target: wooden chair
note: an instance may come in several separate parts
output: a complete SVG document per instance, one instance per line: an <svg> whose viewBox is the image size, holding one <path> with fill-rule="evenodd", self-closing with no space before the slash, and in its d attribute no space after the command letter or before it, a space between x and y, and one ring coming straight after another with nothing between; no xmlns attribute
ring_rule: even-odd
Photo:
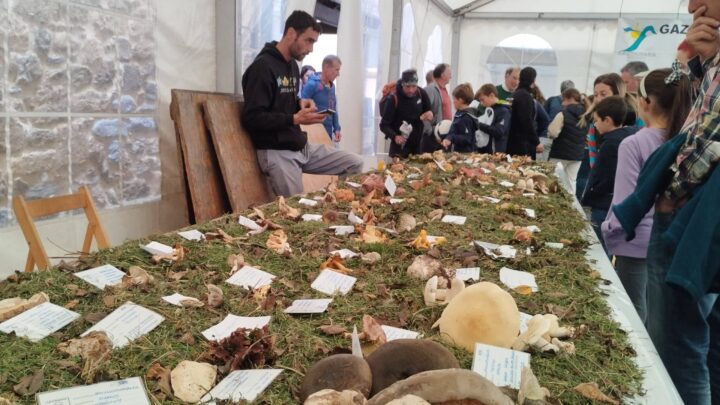
<svg viewBox="0 0 720 405"><path fill-rule="evenodd" d="M51 267L50 262L34 222L35 218L56 214L60 212L78 209L83 209L88 220L88 224L81 254L84 255L89 253L94 236L100 249L110 247L107 235L100 221L91 195L87 187L82 186L76 194L27 201L21 196L13 196L13 210L29 246L29 252L25 268L25 272L31 272L36 265L40 271Z"/></svg>

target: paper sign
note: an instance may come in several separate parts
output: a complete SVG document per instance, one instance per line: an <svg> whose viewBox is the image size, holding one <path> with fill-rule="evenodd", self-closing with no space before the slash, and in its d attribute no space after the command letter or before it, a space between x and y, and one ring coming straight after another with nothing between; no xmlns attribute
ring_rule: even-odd
<svg viewBox="0 0 720 405"><path fill-rule="evenodd" d="M388 342L393 340L402 339L417 339L420 335L420 333L404 329L394 327L386 325L381 325L381 327L385 333Z"/></svg>
<svg viewBox="0 0 720 405"><path fill-rule="evenodd" d="M148 244L143 246L141 244L141 248L147 252L153 255L171 255L174 253L174 249L171 247L158 242L153 241Z"/></svg>
<svg viewBox="0 0 720 405"><path fill-rule="evenodd" d="M318 214L303 214L302 217L303 221L308 222L313 222L311 221L317 222L321 222L322 220L322 215Z"/></svg>
<svg viewBox="0 0 720 405"><path fill-rule="evenodd" d="M145 391L143 380L139 377L134 377L123 380L103 382L91 385L74 387L45 392L37 394L36 399L38 405L105 405L109 404L118 405L150 405L148 397Z"/></svg>
<svg viewBox="0 0 720 405"><path fill-rule="evenodd" d="M171 304L178 306L182 306L182 305L181 301L185 300L189 300L198 301L198 299L197 298L185 296L181 294L177 293L174 294L169 296L165 296L161 298Z"/></svg>
<svg viewBox="0 0 720 405"><path fill-rule="evenodd" d="M326 294L331 295L339 294L344 295L351 291L352 288L357 279L354 277L345 275L331 270L324 269L311 285L311 288Z"/></svg>
<svg viewBox="0 0 720 405"><path fill-rule="evenodd" d="M177 232L180 236L188 240L193 241L201 241L206 238L205 237L203 233L197 230L188 230L190 231L185 231Z"/></svg>
<svg viewBox="0 0 720 405"><path fill-rule="evenodd" d="M536 196L536 194L534 193L523 193L522 196L525 197L532 198Z"/></svg>
<svg viewBox="0 0 720 405"><path fill-rule="evenodd" d="M334 230L336 235L341 236L347 235L351 234L355 232L355 230L354 226L331 226L329 228Z"/></svg>
<svg viewBox="0 0 720 405"><path fill-rule="evenodd" d="M525 227L533 233L539 233L541 232L540 228L534 225L529 226Z"/></svg>
<svg viewBox="0 0 720 405"><path fill-rule="evenodd" d="M346 181L345 184L350 187L355 188L360 188L361 186L361 184L354 182Z"/></svg>
<svg viewBox="0 0 720 405"><path fill-rule="evenodd" d="M314 200L306 199L307 198L302 198L299 200L299 204L305 205L307 206L314 207L318 205L318 201Z"/></svg>
<svg viewBox="0 0 720 405"><path fill-rule="evenodd" d="M80 336L83 337L94 331L102 331L106 333L112 342L115 349L124 347L132 341L150 332L164 320L164 317L152 311L141 306L128 301L85 332Z"/></svg>
<svg viewBox="0 0 720 405"><path fill-rule="evenodd" d="M203 331L202 334L207 340L221 340L229 336L239 328L252 329L258 329L268 325L271 319L271 316L253 317L245 317L228 314L221 322Z"/></svg>
<svg viewBox="0 0 720 405"><path fill-rule="evenodd" d="M126 274L112 265L107 264L105 265L75 273L74 275L82 279L88 283L102 290L108 285L112 286L120 283Z"/></svg>
<svg viewBox="0 0 720 405"><path fill-rule="evenodd" d="M464 281L472 280L479 281L480 275L480 267L474 267L472 268L458 268L456 271L455 278L458 278Z"/></svg>
<svg viewBox="0 0 720 405"><path fill-rule="evenodd" d="M365 222L360 218L355 214L355 213L351 211L348 215L348 219L350 223L355 224L362 224Z"/></svg>
<svg viewBox="0 0 720 405"><path fill-rule="evenodd" d="M392 198L389 201L391 205L395 205L404 202L404 199Z"/></svg>
<svg viewBox="0 0 720 405"><path fill-rule="evenodd" d="M497 198L486 196L482 197L482 198L494 204L496 204L500 202L501 200Z"/></svg>
<svg viewBox="0 0 720 405"><path fill-rule="evenodd" d="M335 255L339 256L343 259L351 258L359 256L359 254L352 251L353 250L345 249L340 249L342 250L337 250L330 252L331 255Z"/></svg>
<svg viewBox="0 0 720 405"><path fill-rule="evenodd" d="M515 184L508 181L501 181L499 184L504 187L511 188L515 186Z"/></svg>
<svg viewBox="0 0 720 405"><path fill-rule="evenodd" d="M466 221L466 217L462 216L446 215L441 219L441 222L445 223L449 223L459 225L464 225Z"/></svg>
<svg viewBox="0 0 720 405"><path fill-rule="evenodd" d="M415 179L420 177L420 174L418 173L411 173L406 176L406 179L411 180L411 179Z"/></svg>
<svg viewBox="0 0 720 405"><path fill-rule="evenodd" d="M62 307L49 302L45 302L1 323L0 324L0 331L8 334L14 331L17 336L26 338L33 342L36 342L59 330L79 317L81 315Z"/></svg>
<svg viewBox="0 0 720 405"><path fill-rule="evenodd" d="M527 331L528 326L528 322L533 316L523 312L520 312L520 325L519 329L520 333L521 334Z"/></svg>
<svg viewBox="0 0 720 405"><path fill-rule="evenodd" d="M262 229L262 227L254 221L249 218L243 216L239 216L238 221L239 224L253 231Z"/></svg>
<svg viewBox="0 0 720 405"><path fill-rule="evenodd" d="M250 266L244 266L231 276L226 282L247 289L253 289L272 284L272 281L276 276Z"/></svg>
<svg viewBox="0 0 720 405"><path fill-rule="evenodd" d="M394 197L397 187L394 181L391 176L387 176L385 180L385 187L391 197Z"/></svg>
<svg viewBox="0 0 720 405"><path fill-rule="evenodd" d="M554 249L562 249L564 248L564 244L563 243L553 242L546 242L545 245L546 247Z"/></svg>
<svg viewBox="0 0 720 405"><path fill-rule="evenodd" d="M535 276L532 274L527 272L514 270L504 267L500 271L500 278L501 282L511 289L514 289L520 286L530 286L533 292L538 292L538 287L535 280Z"/></svg>
<svg viewBox="0 0 720 405"><path fill-rule="evenodd" d="M526 208L524 210L526 216L530 218L536 218L536 215L535 210Z"/></svg>
<svg viewBox="0 0 720 405"><path fill-rule="evenodd" d="M516 257L517 251L514 247L507 245L499 245L491 243L478 241L473 241L476 248L482 249L484 253L494 259L502 258L507 259L512 259Z"/></svg>
<svg viewBox="0 0 720 405"><path fill-rule="evenodd" d="M441 171L446 172L446 170L443 165L442 163L437 160L434 160L434 161L438 167Z"/></svg>
<svg viewBox="0 0 720 405"><path fill-rule="evenodd" d="M226 377L206 395L200 401L205 402L215 400L227 400L236 403L243 401L249 403L255 400L272 382L283 370L279 369L258 369L254 370L237 370L232 372Z"/></svg>
<svg viewBox="0 0 720 405"><path fill-rule="evenodd" d="M493 382L497 387L509 386L515 389L519 389L522 369L530 363L530 354L480 343L476 343L473 359L472 370L477 373Z"/></svg>
<svg viewBox="0 0 720 405"><path fill-rule="evenodd" d="M302 299L293 301L290 307L286 308L284 311L285 313L298 314L303 314L322 313L326 311L329 305L332 301L332 299Z"/></svg>
<svg viewBox="0 0 720 405"><path fill-rule="evenodd" d="M357 330L357 328L354 324L353 329L353 331L351 337L351 353L355 356L362 358L364 358L363 351L362 353L362 348Z"/></svg>

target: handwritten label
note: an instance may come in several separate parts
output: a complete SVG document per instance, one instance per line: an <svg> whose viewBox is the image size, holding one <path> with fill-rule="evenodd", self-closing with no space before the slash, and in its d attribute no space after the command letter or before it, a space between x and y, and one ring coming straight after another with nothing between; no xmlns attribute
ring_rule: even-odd
<svg viewBox="0 0 720 405"><path fill-rule="evenodd" d="M187 231L183 231L177 232L180 236L187 240L194 241L201 241L206 238L205 237L203 233L197 230L191 230Z"/></svg>
<svg viewBox="0 0 720 405"><path fill-rule="evenodd" d="M442 219L441 221L444 223L449 223L459 225L464 225L466 221L466 217L462 216L449 215L445 215Z"/></svg>
<svg viewBox="0 0 720 405"><path fill-rule="evenodd" d="M341 274L331 270L325 269L320 274L311 285L311 288L323 293L330 295L340 294L344 295L351 291L352 288L357 279L354 277Z"/></svg>
<svg viewBox="0 0 720 405"><path fill-rule="evenodd" d="M532 274L527 272L510 269L506 267L502 267L500 271L500 281L504 284L511 289L514 289L521 286L530 286L533 292L538 292L538 287L536 283L535 276Z"/></svg>
<svg viewBox="0 0 720 405"><path fill-rule="evenodd" d="M478 281L480 277L480 267L474 267L472 268L457 268L455 277L460 279L464 281L473 280Z"/></svg>
<svg viewBox="0 0 720 405"><path fill-rule="evenodd" d="M80 317L80 314L49 302L45 302L1 323L0 324L0 331L8 334L13 332L17 335L28 339L33 342L39 341L64 327L76 319Z"/></svg>
<svg viewBox="0 0 720 405"><path fill-rule="evenodd" d="M240 270L233 274L226 282L233 285L239 286L246 289L253 289L272 284L273 280L276 276L250 266L243 266Z"/></svg>
<svg viewBox="0 0 720 405"><path fill-rule="evenodd" d="M143 380L139 377L134 377L123 380L103 382L91 385L68 388L45 392L37 394L36 399L38 405L125 405L150 405L149 399L145 390Z"/></svg>
<svg viewBox="0 0 720 405"><path fill-rule="evenodd" d="M81 336L85 336L93 331L102 331L106 333L112 342L115 349L123 347L134 340L148 333L158 326L165 318L152 311L141 306L128 301L85 332Z"/></svg>
<svg viewBox="0 0 720 405"><path fill-rule="evenodd" d="M473 359L472 370L493 382L497 387L509 386L515 389L519 389L522 369L530 363L530 354L480 343L476 343Z"/></svg>
<svg viewBox="0 0 720 405"><path fill-rule="evenodd" d="M88 283L102 290L108 285L112 286L120 283L125 275L125 273L111 265L108 264L76 273L74 275L82 279Z"/></svg>
<svg viewBox="0 0 720 405"><path fill-rule="evenodd" d="M397 189L396 183L394 181L391 176L387 176L385 180L385 187L391 197L394 197Z"/></svg>
<svg viewBox="0 0 720 405"><path fill-rule="evenodd" d="M273 381L282 371L281 369L258 369L256 370L237 370L232 372L226 377L206 395L202 398L201 402L206 402L214 400L227 400L236 403L242 401L249 403L255 400Z"/></svg>
<svg viewBox="0 0 720 405"><path fill-rule="evenodd" d="M326 311L329 305L332 301L332 299L302 299L293 301L290 307L286 308L284 311L285 313L296 314L305 314L322 313Z"/></svg>
<svg viewBox="0 0 720 405"><path fill-rule="evenodd" d="M148 244L143 246L141 244L141 248L147 252L153 255L170 255L174 253L174 249L171 247L155 241L153 241Z"/></svg>
<svg viewBox="0 0 720 405"><path fill-rule="evenodd" d="M207 340L221 340L229 336L239 328L252 329L258 329L268 325L271 319L271 316L253 317L245 317L228 314L221 322L203 331L202 334Z"/></svg>
<svg viewBox="0 0 720 405"><path fill-rule="evenodd" d="M302 198L299 200L299 204L306 205L304 206L314 207L318 205L318 201L314 200L306 199L307 198Z"/></svg>

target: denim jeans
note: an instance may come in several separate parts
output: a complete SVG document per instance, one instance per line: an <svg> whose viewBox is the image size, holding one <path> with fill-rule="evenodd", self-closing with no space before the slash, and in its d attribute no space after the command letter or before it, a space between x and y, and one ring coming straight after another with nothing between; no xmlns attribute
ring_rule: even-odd
<svg viewBox="0 0 720 405"><path fill-rule="evenodd" d="M592 227L607 256L608 251L604 241L601 229L601 224L606 218L608 214L608 210L592 208L591 211L591 219L590 217Z"/></svg>
<svg viewBox="0 0 720 405"><path fill-rule="evenodd" d="M707 294L697 301L683 289L665 282L665 277L675 254L675 246L662 241L661 236L669 226L673 219L672 214L656 213L650 238L647 258L648 276L647 294L648 298L648 315L647 322L648 332L666 368L683 400L686 404L701 405L711 405L711 384L715 391L720 390L715 383L720 377L717 372L720 365L720 336L713 332L720 332L720 305L713 310L718 294ZM716 397L714 403L720 403L720 398Z"/></svg>
<svg viewBox="0 0 720 405"><path fill-rule="evenodd" d="M615 269L640 318L645 325L647 322L647 296L646 292L648 279L646 259L642 258L636 258L624 256L615 256Z"/></svg>

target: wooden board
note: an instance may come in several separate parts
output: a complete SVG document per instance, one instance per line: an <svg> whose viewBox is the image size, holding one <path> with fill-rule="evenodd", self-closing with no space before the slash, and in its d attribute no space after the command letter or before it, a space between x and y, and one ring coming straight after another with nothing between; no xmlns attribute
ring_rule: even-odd
<svg viewBox="0 0 720 405"><path fill-rule="evenodd" d="M224 181L225 187L233 212L238 212L246 209L251 206L273 201L272 193L268 190L267 184L258 164L257 157L251 140L241 123L242 102L225 99L208 99L205 103L206 122L211 134L215 150Z"/></svg>
<svg viewBox="0 0 720 405"><path fill-rule="evenodd" d="M337 176L327 175L323 175L303 174L303 184L305 193L316 191L323 188L332 181L337 178ZM303 131L307 133L309 143L318 144L325 144L332 145L332 142L329 137L326 130L322 124L315 124L313 125L305 125L301 126Z"/></svg>
<svg viewBox="0 0 720 405"><path fill-rule="evenodd" d="M171 92L172 98L170 108L170 114L175 124L181 170L185 177L186 194L189 198L188 210L191 223L206 221L219 217L231 210L218 162L209 132L204 122L202 103L208 100L234 100L238 97L228 94L203 92L174 89Z"/></svg>

